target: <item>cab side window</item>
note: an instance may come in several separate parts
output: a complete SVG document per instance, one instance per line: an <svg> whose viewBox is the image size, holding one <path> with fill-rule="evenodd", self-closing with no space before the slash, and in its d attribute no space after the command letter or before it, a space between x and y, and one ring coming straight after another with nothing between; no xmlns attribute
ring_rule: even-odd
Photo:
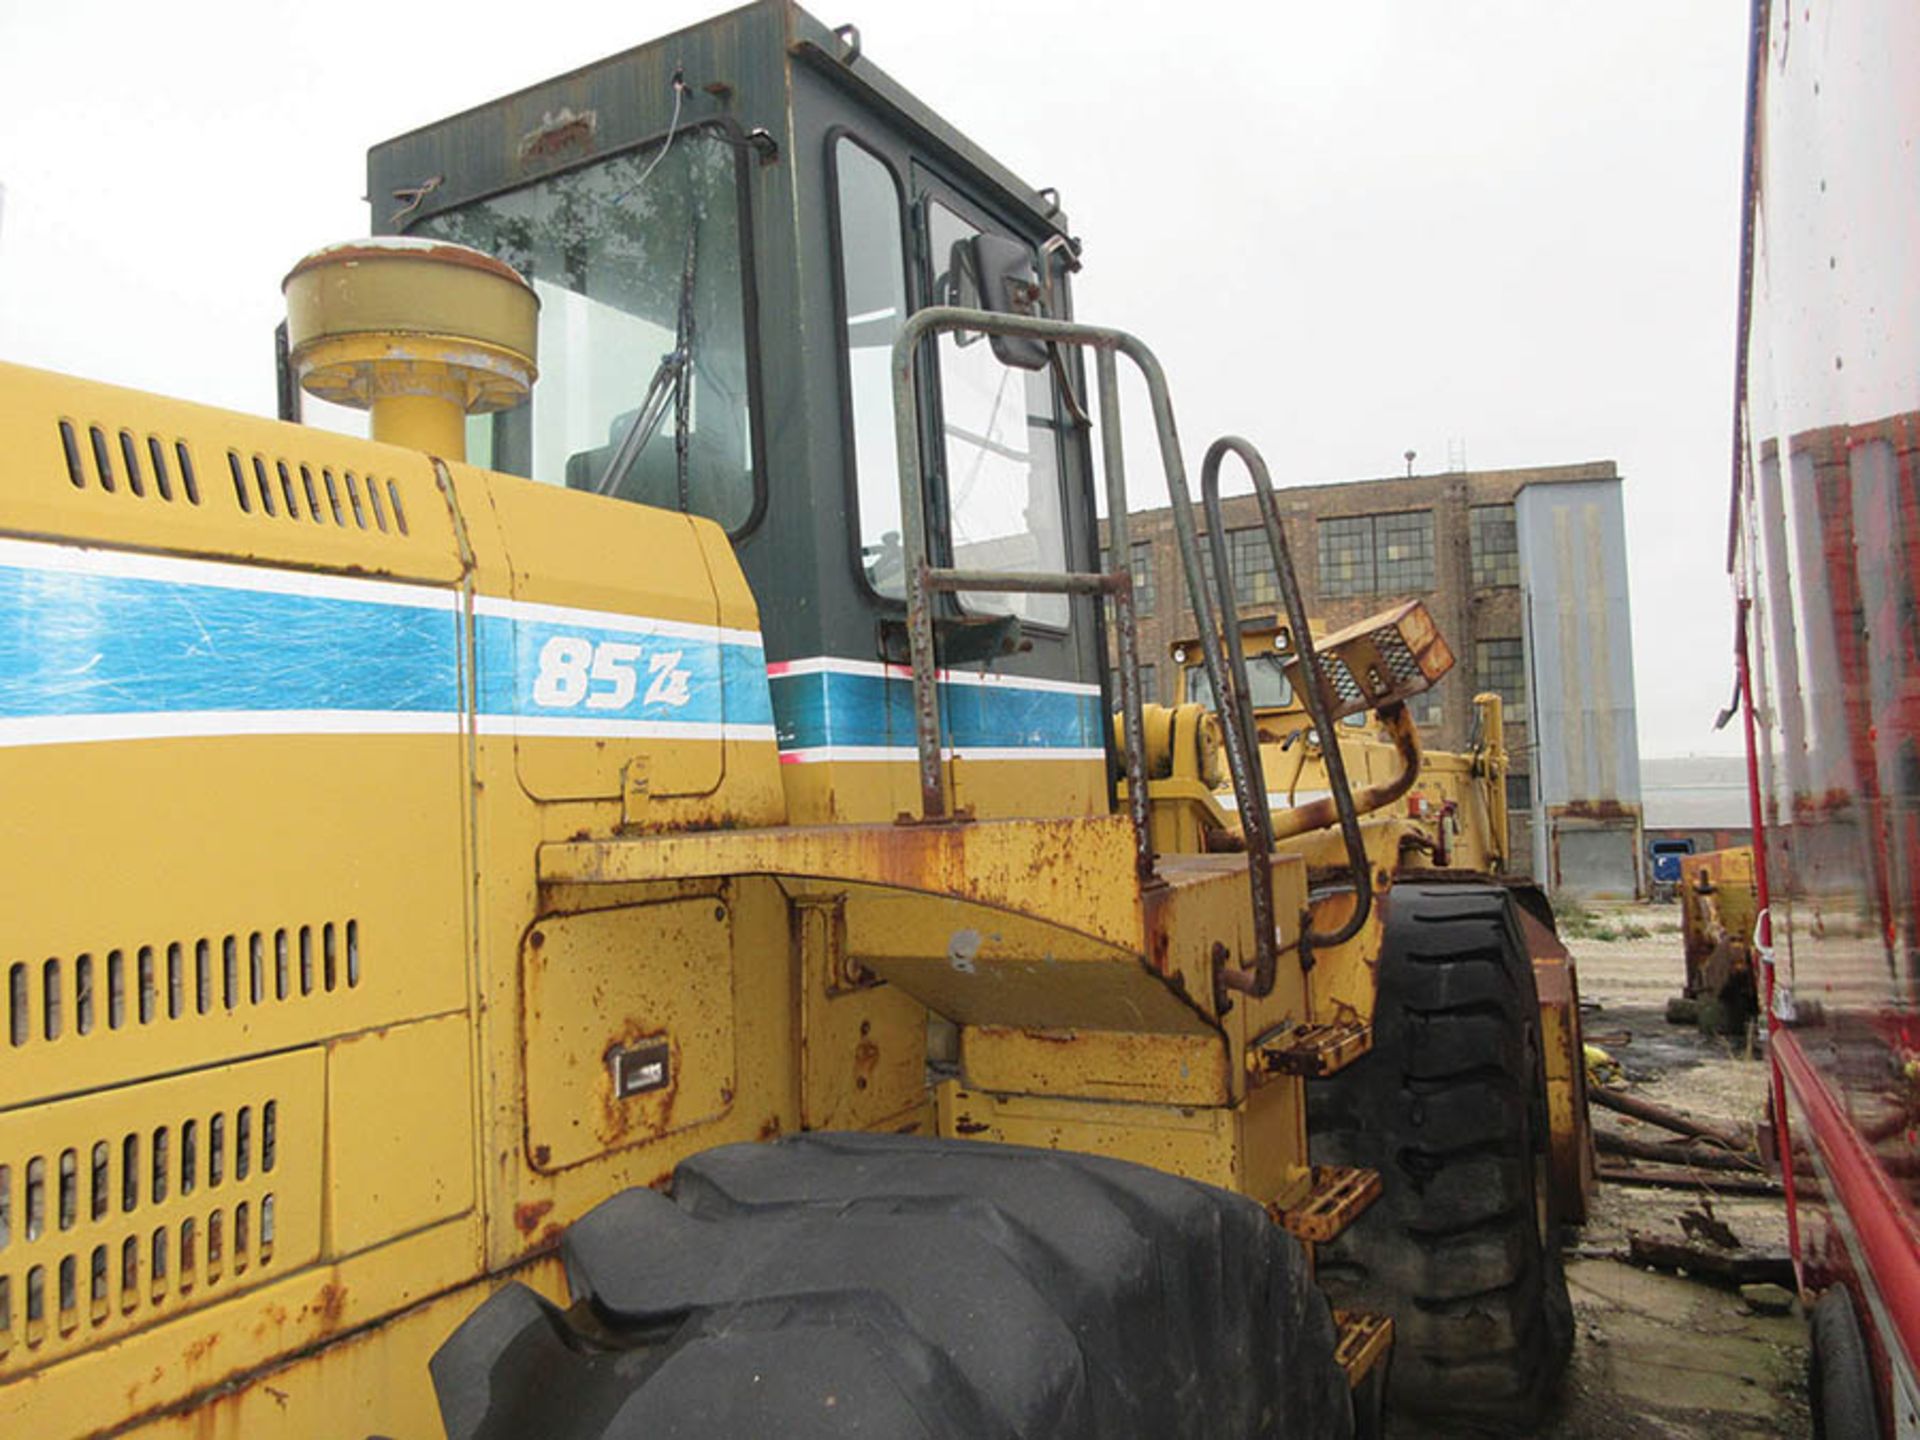
<svg viewBox="0 0 1920 1440"><path fill-rule="evenodd" d="M851 138L842 135L833 144L839 271L851 455L857 501L861 566L869 584L883 596L899 598L905 595L900 499L890 365L893 344L907 313L902 191L898 180L886 164Z"/></svg>

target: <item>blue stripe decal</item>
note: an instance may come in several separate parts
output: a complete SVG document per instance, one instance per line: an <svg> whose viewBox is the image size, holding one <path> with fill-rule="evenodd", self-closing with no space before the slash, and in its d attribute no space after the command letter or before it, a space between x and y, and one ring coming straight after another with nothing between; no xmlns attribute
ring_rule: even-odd
<svg viewBox="0 0 1920 1440"><path fill-rule="evenodd" d="M450 610L103 575L0 567L0 715L7 718L232 710L257 711L334 710L443 713L458 709L458 617Z"/></svg>
<svg viewBox="0 0 1920 1440"><path fill-rule="evenodd" d="M368 716L456 719L462 709L462 617L454 593L442 589L28 542L0 541L0 722L15 722L1 739L59 740L62 717L181 717L150 728L153 734L195 733L196 717L282 715L290 728L379 729ZM486 600L475 617L479 715L512 730L521 719L561 720L564 728L530 726L530 733L634 733L634 726L701 727L710 739L754 726L767 739L773 714L761 646L716 629ZM145 733L135 722L112 731L121 736Z"/></svg>
<svg viewBox="0 0 1920 1440"><path fill-rule="evenodd" d="M773 676L773 699L777 738L783 751L825 747L912 747L916 744L911 682L903 677L833 671L810 671ZM1103 746L1105 729L1099 695L944 681L939 686L944 744L959 749L1097 749Z"/></svg>

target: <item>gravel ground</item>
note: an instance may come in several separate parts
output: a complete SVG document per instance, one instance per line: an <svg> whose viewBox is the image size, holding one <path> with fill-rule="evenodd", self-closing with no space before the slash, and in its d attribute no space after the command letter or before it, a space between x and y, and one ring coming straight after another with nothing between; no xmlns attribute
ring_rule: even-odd
<svg viewBox="0 0 1920 1440"><path fill-rule="evenodd" d="M1804 1387L1805 1331L1802 1316L1751 1316L1736 1293L1704 1281L1646 1271L1622 1262L1630 1229L1682 1238L1677 1215L1705 1201L1748 1250L1786 1249L1784 1206L1779 1199L1714 1195L1711 1173L1695 1193L1603 1183L1595 1197L1589 1224L1570 1242L1568 1275L1576 1313L1576 1351L1562 1412L1546 1434L1571 1440L1631 1440L1635 1437L1708 1437L1717 1440L1810 1435ZM1616 916L1653 932L1648 938L1616 941L1569 940L1577 967L1586 1035L1615 1055L1634 1095L1727 1126L1750 1126L1763 1116L1769 1077L1763 1051L1664 1021L1665 1004L1681 987L1684 969L1676 908L1669 906L1619 906ZM1641 1138L1665 1140L1665 1132L1595 1106L1594 1125Z"/></svg>

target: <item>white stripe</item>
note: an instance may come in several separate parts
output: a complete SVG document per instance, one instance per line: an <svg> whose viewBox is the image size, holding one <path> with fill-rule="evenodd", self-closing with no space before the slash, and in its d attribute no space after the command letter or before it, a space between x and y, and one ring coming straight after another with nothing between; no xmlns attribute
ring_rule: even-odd
<svg viewBox="0 0 1920 1440"><path fill-rule="evenodd" d="M611 631L749 646L758 650L762 643L760 632L644 616L481 595L474 598L475 613L523 622L586 627Z"/></svg>
<svg viewBox="0 0 1920 1440"><path fill-rule="evenodd" d="M477 722L478 733L493 735L514 735L531 738L633 738L699 741L775 741L775 730L771 724L704 722L644 721L575 717L493 715L479 715Z"/></svg>
<svg viewBox="0 0 1920 1440"><path fill-rule="evenodd" d="M453 591L434 587L430 582L406 582L363 578L117 550L0 538L0 566L59 573L96 575L176 584L453 611L459 599Z"/></svg>
<svg viewBox="0 0 1920 1440"><path fill-rule="evenodd" d="M906 666L818 655L769 665L770 678L826 673L912 680L912 669ZM936 672L938 680L945 683L1094 696L1101 694L1097 685L991 672L958 671L942 669Z"/></svg>
<svg viewBox="0 0 1920 1440"><path fill-rule="evenodd" d="M1107 752L1102 748L1054 747L1036 746L1007 748L985 747L963 747L946 752L952 759L980 761L1058 760L1065 761L1105 761Z"/></svg>
<svg viewBox="0 0 1920 1440"><path fill-rule="evenodd" d="M150 739L317 734L456 734L462 717L452 712L409 712L330 710L240 711L236 710L72 715L0 719L0 747ZM477 729L484 734L579 738L643 738L774 743L776 736L772 724L718 724L485 715L479 717Z"/></svg>
<svg viewBox="0 0 1920 1440"><path fill-rule="evenodd" d="M325 711L286 710L282 711L194 711L76 715L0 719L0 747L129 740L305 734L455 734L461 717L451 712Z"/></svg>
<svg viewBox="0 0 1920 1440"><path fill-rule="evenodd" d="M780 758L789 763L867 762L915 762L918 758L918 748L887 746L829 746L782 749ZM1098 748L1038 747L995 748L991 747L943 748L941 757L947 760L1002 761L1055 760L1066 761L1105 760L1106 752Z"/></svg>

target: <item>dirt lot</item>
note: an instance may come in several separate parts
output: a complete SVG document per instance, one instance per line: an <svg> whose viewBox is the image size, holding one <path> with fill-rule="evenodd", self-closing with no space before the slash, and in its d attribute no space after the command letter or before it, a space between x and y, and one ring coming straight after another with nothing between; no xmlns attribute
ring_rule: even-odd
<svg viewBox="0 0 1920 1440"><path fill-rule="evenodd" d="M1648 1271L1623 1261L1631 1229L1683 1239L1677 1216L1706 1198L1747 1250L1785 1250L1784 1207L1779 1199L1711 1195L1713 1176L1704 1174L1699 1191L1659 1190L1611 1183L1600 1186L1590 1223L1568 1248L1568 1278L1576 1315L1576 1350L1563 1410L1546 1434L1571 1440L1627 1440L1631 1437L1710 1437L1715 1440L1806 1436L1811 1432L1804 1391L1805 1331L1802 1316L1764 1317L1750 1314L1735 1291L1692 1278ZM1671 907L1635 906L1600 916L1614 930L1633 925L1653 932L1644 939L1568 940L1577 962L1586 1034L1604 1043L1624 1068L1629 1092L1707 1120L1747 1126L1763 1113L1767 1084L1765 1053L1664 1021L1665 1004L1680 989L1683 970L1677 911ZM1664 1132L1597 1108L1594 1124L1644 1139L1665 1140Z"/></svg>
<svg viewBox="0 0 1920 1440"><path fill-rule="evenodd" d="M1594 1197L1590 1224L1567 1240L1566 1266L1577 1326L1571 1371L1558 1411L1540 1435L1564 1440L1797 1440L1812 1433L1804 1390L1805 1322L1799 1313L1773 1317L1751 1314L1735 1290L1697 1278L1649 1270L1625 1260L1632 1230L1683 1239L1678 1215L1709 1200L1714 1218L1726 1223L1747 1251L1785 1250L1785 1218L1780 1199L1713 1195L1711 1172L1696 1190L1672 1190L1604 1183ZM1600 910L1594 929L1617 932L1632 926L1651 933L1635 939L1567 939L1577 963L1586 1034L1620 1061L1630 1093L1726 1126L1750 1125L1763 1111L1768 1077L1763 1053L1665 1021L1666 1001L1681 990L1683 966L1677 911L1671 907L1623 906ZM1484 1432L1402 1424L1390 1426L1392 1440L1480 1440ZM1666 1140L1666 1132L1596 1107L1594 1125L1641 1139Z"/></svg>

